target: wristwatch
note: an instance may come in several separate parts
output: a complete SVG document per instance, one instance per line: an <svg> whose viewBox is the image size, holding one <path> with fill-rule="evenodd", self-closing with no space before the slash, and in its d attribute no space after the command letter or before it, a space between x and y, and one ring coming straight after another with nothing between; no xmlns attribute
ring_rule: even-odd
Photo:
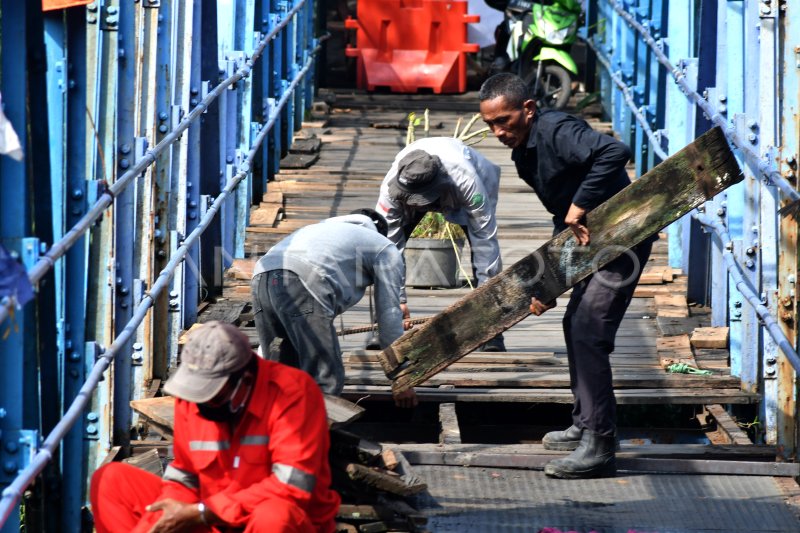
<svg viewBox="0 0 800 533"><path fill-rule="evenodd" d="M205 514L206 508L205 504L201 502L200 501L197 505L197 509L201 520L204 525L208 525Z"/></svg>

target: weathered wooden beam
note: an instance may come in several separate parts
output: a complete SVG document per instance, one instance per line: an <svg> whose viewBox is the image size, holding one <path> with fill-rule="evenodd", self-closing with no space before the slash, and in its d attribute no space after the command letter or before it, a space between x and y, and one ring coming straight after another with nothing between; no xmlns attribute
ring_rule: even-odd
<svg viewBox="0 0 800 533"><path fill-rule="evenodd" d="M532 253L443 311L423 326L409 331L379 355L386 375L393 379L393 391L402 391L418 385L495 336L528 316L531 296L549 303L587 276L723 190L742 179L738 165L721 130L716 128L706 133L587 215L587 224L591 231L591 245L583 247L578 246L571 230L566 230Z"/></svg>
<svg viewBox="0 0 800 533"><path fill-rule="evenodd" d="M650 473L717 474L797 477L800 473L800 463L782 463L771 461L752 461L737 459L690 459L680 456L669 458L646 457L636 454L626 454L624 449L617 453L617 469L624 471ZM421 447L412 450L408 445L402 447L403 453L413 465L441 465L501 468L540 469L555 457L547 451L543 453L527 452L510 453L501 447L490 450L481 451L477 445L471 445L469 450L447 445L431 445L427 448Z"/></svg>
<svg viewBox="0 0 800 533"><path fill-rule="evenodd" d="M150 425L161 435L172 439L174 423L174 397L168 396L159 397L135 400L130 402L131 407L138 413L147 420ZM331 395L325 394L324 397L329 429L336 429L348 424L361 416L365 412L363 408L345 399Z"/></svg>

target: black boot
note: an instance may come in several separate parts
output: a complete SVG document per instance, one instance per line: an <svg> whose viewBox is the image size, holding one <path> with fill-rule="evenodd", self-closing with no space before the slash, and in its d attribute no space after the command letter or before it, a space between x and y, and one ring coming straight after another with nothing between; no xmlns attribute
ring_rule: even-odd
<svg viewBox="0 0 800 533"><path fill-rule="evenodd" d="M485 343L478 348L477 351L490 352L507 352L506 348L504 344L504 338L502 333L496 336Z"/></svg>
<svg viewBox="0 0 800 533"><path fill-rule="evenodd" d="M580 479L602 477L614 477L616 473L616 463L615 458L616 440L614 436L603 436L588 430L584 430L578 448L568 456L551 461L545 465L544 471L547 476L568 479Z"/></svg>
<svg viewBox="0 0 800 533"><path fill-rule="evenodd" d="M549 432L543 437L542 442L544 449L549 450L572 451L578 447L583 433L583 430L573 425L567 429L562 431L555 431Z"/></svg>

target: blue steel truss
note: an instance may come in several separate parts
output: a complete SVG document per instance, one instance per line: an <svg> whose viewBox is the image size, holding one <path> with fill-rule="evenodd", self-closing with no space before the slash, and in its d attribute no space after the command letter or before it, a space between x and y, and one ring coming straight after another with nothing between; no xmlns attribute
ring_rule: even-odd
<svg viewBox="0 0 800 533"><path fill-rule="evenodd" d="M196 320L198 303L220 287L213 256L241 257L250 206L267 190L267 177L273 175L315 93L311 71L320 44L313 31L313 1L297 0L273 5L269 0L198 0L182 2L104 0L82 7L42 12L42 2L2 1L1 91L5 113L20 138L25 157L21 163L0 155L0 244L24 265L38 295L23 307L12 296L0 302L0 524L2 532L19 530L17 506L26 487L39 475L33 496L46 504L48 530L79 531L87 498L88 477L113 445L127 445L134 425L128 402L142 395L153 379L162 379L175 360L177 335ZM276 56L284 60L287 68L272 69ZM212 262L202 262L204 249ZM251 76L257 65L258 84Z"/></svg>

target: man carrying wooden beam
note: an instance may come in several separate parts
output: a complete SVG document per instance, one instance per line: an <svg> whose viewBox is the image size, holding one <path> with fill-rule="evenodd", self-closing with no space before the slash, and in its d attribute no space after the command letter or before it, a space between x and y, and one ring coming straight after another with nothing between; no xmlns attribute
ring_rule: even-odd
<svg viewBox="0 0 800 533"><path fill-rule="evenodd" d="M534 101L530 99L524 81L513 74L503 73L489 78L480 90L480 111L483 119L500 142L510 148L520 178L530 185L553 218L555 235L570 227L579 246L587 246L592 238L584 215L631 184L625 166L631 156L629 148L611 137L594 131L585 121L559 111L538 111ZM563 320L563 327L568 357L571 387L574 396L573 423L567 430L547 433L542 441L545 449L573 451L569 456L551 461L545 468L546 475L562 478L581 478L615 476L616 408L609 355L614 349L616 333L631 300L642 269L648 260L654 238L650 238L629 250L574 286ZM529 310L538 316L556 305L554 301L543 302L534 297Z"/></svg>

